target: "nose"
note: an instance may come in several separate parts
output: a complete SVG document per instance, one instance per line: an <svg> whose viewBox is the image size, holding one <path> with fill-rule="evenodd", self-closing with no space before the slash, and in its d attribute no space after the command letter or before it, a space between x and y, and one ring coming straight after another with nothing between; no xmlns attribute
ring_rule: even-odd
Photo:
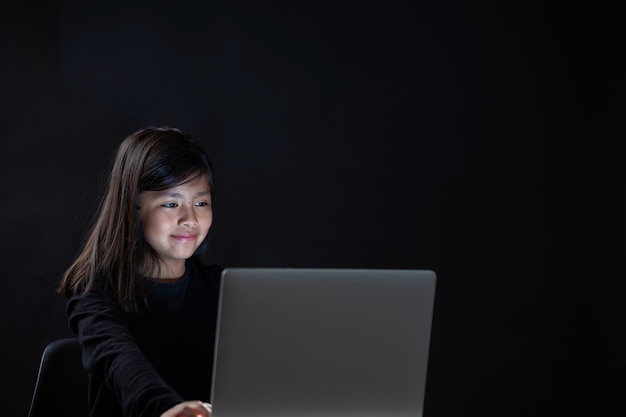
<svg viewBox="0 0 626 417"><path fill-rule="evenodd" d="M194 227L198 225L198 221L193 208L185 207L180 212L179 224L185 227Z"/></svg>

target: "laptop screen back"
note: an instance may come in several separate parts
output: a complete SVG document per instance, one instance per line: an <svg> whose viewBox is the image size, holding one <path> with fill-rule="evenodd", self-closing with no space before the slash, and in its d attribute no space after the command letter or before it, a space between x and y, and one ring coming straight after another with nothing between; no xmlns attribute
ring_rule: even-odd
<svg viewBox="0 0 626 417"><path fill-rule="evenodd" d="M223 273L214 363L213 386L211 396L214 417L281 417L422 416L436 279L434 271L422 270L227 268Z"/></svg>

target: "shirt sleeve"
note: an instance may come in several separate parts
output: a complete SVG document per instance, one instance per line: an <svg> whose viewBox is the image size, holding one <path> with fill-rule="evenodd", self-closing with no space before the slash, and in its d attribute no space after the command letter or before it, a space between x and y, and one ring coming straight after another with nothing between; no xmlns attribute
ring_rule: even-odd
<svg viewBox="0 0 626 417"><path fill-rule="evenodd" d="M67 302L67 312L70 328L77 334L83 349L83 365L90 374L98 376L118 400L125 416L158 417L166 410L183 401L183 398L167 385L159 375L137 345L124 321L121 308L111 295L103 289L94 288L89 291L71 296Z"/></svg>

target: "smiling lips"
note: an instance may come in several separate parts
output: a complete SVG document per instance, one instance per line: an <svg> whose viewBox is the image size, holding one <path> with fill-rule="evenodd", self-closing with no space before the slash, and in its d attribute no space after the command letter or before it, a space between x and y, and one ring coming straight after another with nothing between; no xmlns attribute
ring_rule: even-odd
<svg viewBox="0 0 626 417"><path fill-rule="evenodd" d="M172 235L172 239L173 238L178 241L183 242L195 242L196 238L197 238L197 234L185 234L181 235Z"/></svg>

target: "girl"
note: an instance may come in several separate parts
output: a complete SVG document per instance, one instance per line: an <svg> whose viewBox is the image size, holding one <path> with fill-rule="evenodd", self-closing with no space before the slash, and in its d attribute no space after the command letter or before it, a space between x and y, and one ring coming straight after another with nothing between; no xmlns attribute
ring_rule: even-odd
<svg viewBox="0 0 626 417"><path fill-rule="evenodd" d="M96 221L83 249L64 275L58 291L67 299L66 309L70 328L77 334L83 349L83 363L89 375L88 399L92 417L151 417L210 416L211 408L207 401L210 389L221 266L203 264L197 256L206 244L205 240L212 223L213 172L207 155L192 137L175 128L150 127L131 134L119 146L106 190Z"/></svg>

